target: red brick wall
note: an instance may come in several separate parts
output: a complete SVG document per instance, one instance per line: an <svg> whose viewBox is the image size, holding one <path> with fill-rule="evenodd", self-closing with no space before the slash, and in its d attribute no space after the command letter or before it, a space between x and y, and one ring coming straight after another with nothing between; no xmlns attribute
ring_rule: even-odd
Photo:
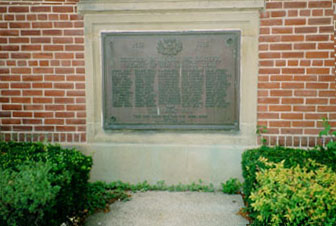
<svg viewBox="0 0 336 226"><path fill-rule="evenodd" d="M1 132L8 139L37 139L58 142L86 142L86 137L85 133L86 127L84 50L83 17L76 14L76 0L50 0L16 1L0 1L0 88L1 92L0 105Z"/></svg>
<svg viewBox="0 0 336 226"><path fill-rule="evenodd" d="M321 118L325 117L329 119L331 125L336 127L335 69L334 55L335 51L334 41L333 0L319 1L307 0L285 1L266 1L266 9L261 13L260 26L259 49L258 105L258 124L266 126L268 131L264 136L268 141L268 143L273 145L277 144L291 146L313 146L323 141L317 137L322 128Z"/></svg>
<svg viewBox="0 0 336 226"><path fill-rule="evenodd" d="M57 142L85 142L86 119L83 20L76 12L77 0L51 0L21 1L0 1L0 87L1 91L0 106L1 133L6 135L6 139L47 139ZM332 126L336 126L335 67L335 56L336 42L334 35L336 28L333 17L333 1L299 0L291 1L267 0L265 9L261 12L259 46L258 106L258 125L265 125L268 131L264 135L270 145L278 144L290 146L313 146L321 142L317 135L322 128L321 118L328 118ZM45 136L31 136L31 134L45 134Z"/></svg>

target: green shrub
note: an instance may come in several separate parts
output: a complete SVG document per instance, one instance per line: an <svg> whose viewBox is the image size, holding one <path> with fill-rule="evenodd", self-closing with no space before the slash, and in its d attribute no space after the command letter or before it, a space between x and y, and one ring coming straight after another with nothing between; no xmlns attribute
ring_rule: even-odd
<svg viewBox="0 0 336 226"><path fill-rule="evenodd" d="M316 225L331 226L336 224L336 173L326 166L317 164L315 161L310 160L304 164L304 168L298 165L292 168L284 168L284 161L277 163L268 163L266 159L261 158L260 161L264 163L270 169L264 169L256 173L256 179L259 186L251 195L252 206L257 215L253 225L289 225L293 226L306 225Z"/></svg>
<svg viewBox="0 0 336 226"><path fill-rule="evenodd" d="M332 170L336 172L336 149L329 149L318 148L309 150L288 148L282 147L270 147L262 146L262 147L245 151L242 155L242 168L244 180L243 188L243 192L245 195L245 200L250 203L249 197L253 189L255 189L257 184L256 181L256 173L262 169L266 167L264 163L258 160L261 157L267 158L271 162L277 163L284 160L284 167L289 168L294 167L298 165L303 166L305 162L309 159L315 160L317 162L328 166L332 168Z"/></svg>
<svg viewBox="0 0 336 226"><path fill-rule="evenodd" d="M42 162L47 164L50 168L49 172L50 176L49 180L52 186L59 186L60 189L55 198L56 202L54 206L47 206L43 209L44 213L44 221L40 225L58 225L66 220L68 216L71 216L81 209L82 209L86 201L85 199L87 188L87 182L89 177L89 173L92 165L92 158L84 155L74 149L64 149L57 145L37 143L15 142L0 142L0 169L4 170L7 169L16 172L21 172L21 165L28 164L32 162ZM1 217L4 213L0 212Z"/></svg>
<svg viewBox="0 0 336 226"><path fill-rule="evenodd" d="M230 194L237 194L239 192L242 185L239 181L238 179L234 178L230 178L230 179L226 181L227 182L220 184L222 185L222 189L223 193Z"/></svg>
<svg viewBox="0 0 336 226"><path fill-rule="evenodd" d="M52 179L52 175L49 173L52 167L50 164L38 162L34 162L18 166L18 172L11 169L0 169L0 214L0 225L41 225L45 216L45 209L47 209L55 206L56 202L56 198L60 190L59 186L51 184Z"/></svg>

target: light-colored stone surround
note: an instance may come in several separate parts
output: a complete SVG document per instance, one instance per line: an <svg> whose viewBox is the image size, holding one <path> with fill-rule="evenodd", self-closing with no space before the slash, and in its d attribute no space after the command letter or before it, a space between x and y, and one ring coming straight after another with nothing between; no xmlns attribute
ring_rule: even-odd
<svg viewBox="0 0 336 226"><path fill-rule="evenodd" d="M244 1L229 1L225 0L211 1L108 1L88 0L79 2L78 11L84 15L85 33L85 53L87 81L87 127L88 153L94 153L95 165L93 171L94 179L102 179L106 180L121 179L134 182L146 179L153 181L163 179L172 183L186 182L201 178L217 183L231 176L240 177L240 156L245 147L257 145L255 132L256 126L258 55L259 10L264 4L264 0ZM171 130L161 131L136 131L126 130L104 131L102 125L102 58L101 33L109 31L224 31L233 30L241 32L240 102L240 128L239 132L213 131L177 131Z"/></svg>

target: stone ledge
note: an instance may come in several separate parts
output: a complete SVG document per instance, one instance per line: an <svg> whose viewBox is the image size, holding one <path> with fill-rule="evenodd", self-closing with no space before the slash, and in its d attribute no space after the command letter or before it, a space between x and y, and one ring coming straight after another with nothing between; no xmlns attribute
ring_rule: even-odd
<svg viewBox="0 0 336 226"><path fill-rule="evenodd" d="M184 0L173 0L169 1L165 0L144 0L139 2L132 0L82 0L78 5L78 12L83 14L88 13L110 12L113 11L138 11L175 10L202 10L237 9L235 10L244 9L259 9L263 8L265 3L264 0L214 0L206 1Z"/></svg>

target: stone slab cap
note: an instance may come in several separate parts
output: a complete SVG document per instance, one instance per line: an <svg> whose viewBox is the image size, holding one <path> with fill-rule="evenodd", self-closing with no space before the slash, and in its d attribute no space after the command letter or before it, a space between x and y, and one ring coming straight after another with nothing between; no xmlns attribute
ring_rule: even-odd
<svg viewBox="0 0 336 226"><path fill-rule="evenodd" d="M78 11L83 14L88 13L94 13L114 11L137 11L160 10L195 10L228 9L259 9L264 8L265 0L206 0L208 1L200 0L143 0L139 1L133 0L81 0L78 6Z"/></svg>

